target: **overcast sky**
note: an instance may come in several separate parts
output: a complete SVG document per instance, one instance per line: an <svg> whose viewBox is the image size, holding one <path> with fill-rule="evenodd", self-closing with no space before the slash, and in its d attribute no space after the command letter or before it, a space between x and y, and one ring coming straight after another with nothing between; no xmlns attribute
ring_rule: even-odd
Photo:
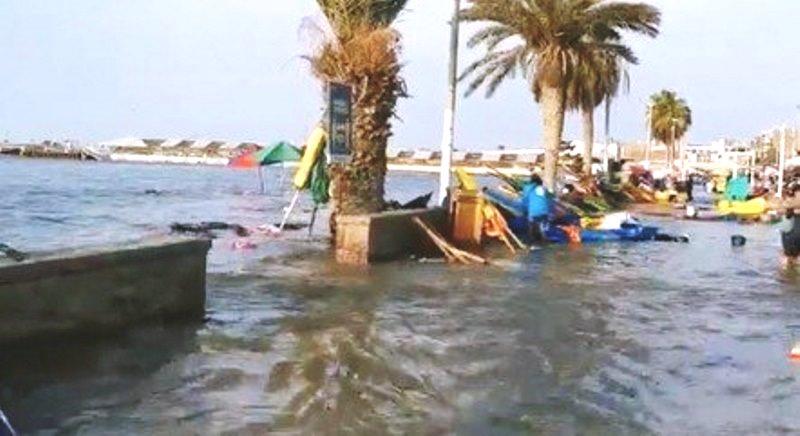
<svg viewBox="0 0 800 436"><path fill-rule="evenodd" d="M73 138L90 141L126 136L149 137L185 137L269 142L285 138L299 143L320 114L321 93L300 56L308 52L313 34L303 22L321 22L315 0L1 0L0 13L0 136L16 140ZM693 109L695 124L689 136L694 143L721 137L748 137L780 122L797 122L800 95L800 0L651 0L663 13L662 35L655 40L632 40L642 64L631 69L632 87L629 95L618 100L614 108L612 136L630 141L644 136L645 98L663 88L673 89L686 98ZM404 73L412 98L401 102L393 143L397 147L438 147L441 135L441 113L446 91L446 67L450 0L412 0L397 25L404 38ZM523 81L508 82L491 101L478 94L460 102L456 139L460 148L493 148L498 145L533 146L539 143L541 117ZM578 136L578 119L568 119L567 137ZM462 66L479 53L462 52ZM475 29L464 28L464 39Z"/></svg>

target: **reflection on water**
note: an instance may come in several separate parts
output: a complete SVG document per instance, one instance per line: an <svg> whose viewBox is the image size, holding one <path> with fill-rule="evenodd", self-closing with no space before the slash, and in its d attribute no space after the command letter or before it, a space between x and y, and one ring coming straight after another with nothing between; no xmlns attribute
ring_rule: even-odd
<svg viewBox="0 0 800 436"><path fill-rule="evenodd" d="M0 353L0 406L25 434L61 430L67 433L291 433L627 434L800 433L800 367L786 360L787 326L800 324L800 278L779 269L777 234L772 228L724 223L663 222L669 231L691 234L692 244L612 244L572 248L552 247L482 268L404 262L351 271L331 264L323 240L293 236L290 241L244 257L217 243L209 283L208 320L203 325L144 327L110 339L44 344ZM247 225L275 219L283 202L245 193L250 174L186 167L169 176L167 167L126 167L125 179L113 186L100 176L79 189L107 193L91 200L91 207L75 206L90 201L65 194L63 204L26 203L16 197L14 215L27 219L23 224L0 215L5 230L19 245L45 240L54 246L72 244L87 222L104 231L135 233L139 219L156 231L173 219L233 219ZM395 196L410 198L433 185L429 178L399 177L389 186ZM38 187L34 175L13 182L30 190L49 191L50 203L60 190L52 186ZM150 188L168 191L155 199L140 200L137 178ZM744 249L731 249L729 239L732 233L742 233L750 240ZM152 202L153 213L139 218L129 203ZM49 164L48 173L84 174L68 165ZM46 217L31 225L34 214ZM43 238L32 226L42 226Z"/></svg>

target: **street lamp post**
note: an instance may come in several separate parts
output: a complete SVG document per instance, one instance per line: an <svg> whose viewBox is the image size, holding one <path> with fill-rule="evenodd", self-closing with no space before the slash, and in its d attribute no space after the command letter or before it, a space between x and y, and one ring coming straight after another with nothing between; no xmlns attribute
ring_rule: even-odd
<svg viewBox="0 0 800 436"><path fill-rule="evenodd" d="M451 23L450 56L448 76L449 82L449 87L444 111L443 132L441 146L441 162L438 200L440 205L443 205L451 188L452 158L454 146L455 130L455 115L457 100L457 89L459 30L459 22L460 0L454 0L454 9Z"/></svg>
<svg viewBox="0 0 800 436"><path fill-rule="evenodd" d="M604 171L603 171L606 175L610 175L609 166L609 155L610 133L610 125L611 121L610 118L611 102L611 98L607 95L605 102L605 127L604 144L603 163Z"/></svg>
<svg viewBox="0 0 800 436"><path fill-rule="evenodd" d="M796 105L796 109L798 110L798 123L795 128L794 143L794 147L795 155L799 150L800 152L800 105Z"/></svg>
<svg viewBox="0 0 800 436"><path fill-rule="evenodd" d="M646 133L645 156L645 160L649 163L651 156L651 150L653 141L652 120L652 106L649 102L647 106L646 123Z"/></svg>
<svg viewBox="0 0 800 436"><path fill-rule="evenodd" d="M676 156L676 127L675 120L673 118L671 128L671 139L669 155L669 172L674 175L674 171Z"/></svg>
<svg viewBox="0 0 800 436"><path fill-rule="evenodd" d="M780 147L779 154L779 162L778 187L777 196L782 199L783 198L785 171L786 156L787 128L784 124L781 129Z"/></svg>

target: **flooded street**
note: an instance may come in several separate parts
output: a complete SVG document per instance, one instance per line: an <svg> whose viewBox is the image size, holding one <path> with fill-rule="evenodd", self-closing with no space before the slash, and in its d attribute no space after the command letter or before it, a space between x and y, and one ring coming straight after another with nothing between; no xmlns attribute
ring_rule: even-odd
<svg viewBox="0 0 800 436"><path fill-rule="evenodd" d="M333 265L323 238L296 231L285 241L263 242L254 253L232 251L227 238L217 240L211 254L206 324L200 325L143 326L118 335L0 350L0 406L22 434L216 434L220 433L491 434L751 434L800 432L800 366L787 360L791 326L800 325L800 275L780 269L778 230L769 226L728 223L657 221L666 231L691 235L691 244L602 244L576 248L550 247L483 268L402 262L356 270ZM0 240L23 250L47 250L165 233L172 221L228 221L250 226L277 221L289 194L258 196L256 174L225 169L0 160L5 189L0 217ZM389 179L388 196L402 201L435 189L435 177L396 175ZM729 239L735 233L748 237L747 247L733 250ZM296 221L307 220L308 204ZM273 171L267 179L278 180L280 171Z"/></svg>

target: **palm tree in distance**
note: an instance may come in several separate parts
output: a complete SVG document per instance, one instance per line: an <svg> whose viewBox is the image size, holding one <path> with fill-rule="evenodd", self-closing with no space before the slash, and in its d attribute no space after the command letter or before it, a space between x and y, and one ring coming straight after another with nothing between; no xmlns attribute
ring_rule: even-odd
<svg viewBox="0 0 800 436"><path fill-rule="evenodd" d="M408 0L316 0L330 26L330 33L308 58L311 64L313 74L324 83L338 82L350 85L353 91L352 146L350 163L334 175L335 191L335 214L357 214L378 212L384 208L384 187L387 168L386 147L392 132L391 120L395 113L397 100L405 95L405 85L399 74L402 66L399 60L400 47L400 34L390 27L406 5Z"/></svg>
<svg viewBox="0 0 800 436"><path fill-rule="evenodd" d="M616 96L621 88L629 89L629 79L622 60L612 54L601 50L586 59L576 67L575 75L568 85L567 92L567 105L569 109L581 112L584 149L582 155L583 166L582 170L585 175L591 175L591 171L593 159L593 147L595 142L594 127L594 116L596 108L604 101L609 105L612 98Z"/></svg>
<svg viewBox="0 0 800 436"><path fill-rule="evenodd" d="M692 124L692 113L687 103L684 99L678 97L674 91L664 90L651 96L650 101L650 128L653 135L657 140L667 146L667 157L669 170L673 172L676 153L676 143L685 136Z"/></svg>
<svg viewBox="0 0 800 436"><path fill-rule="evenodd" d="M599 52L606 52L620 59L633 63L637 60L631 49L622 43L622 31L630 31L654 37L658 34L661 13L653 7L642 3L611 2L603 0L472 0L461 14L461 20L469 22L483 22L487 25L469 40L469 47L484 46L486 54L466 69L461 78L472 77L467 93L470 94L482 86L486 87L487 96L492 96L500 84L519 73L527 80L535 98L540 104L543 123L543 144L545 148L545 163L544 180L547 188L555 190L558 154L562 139L568 85L577 74L577 66Z"/></svg>

